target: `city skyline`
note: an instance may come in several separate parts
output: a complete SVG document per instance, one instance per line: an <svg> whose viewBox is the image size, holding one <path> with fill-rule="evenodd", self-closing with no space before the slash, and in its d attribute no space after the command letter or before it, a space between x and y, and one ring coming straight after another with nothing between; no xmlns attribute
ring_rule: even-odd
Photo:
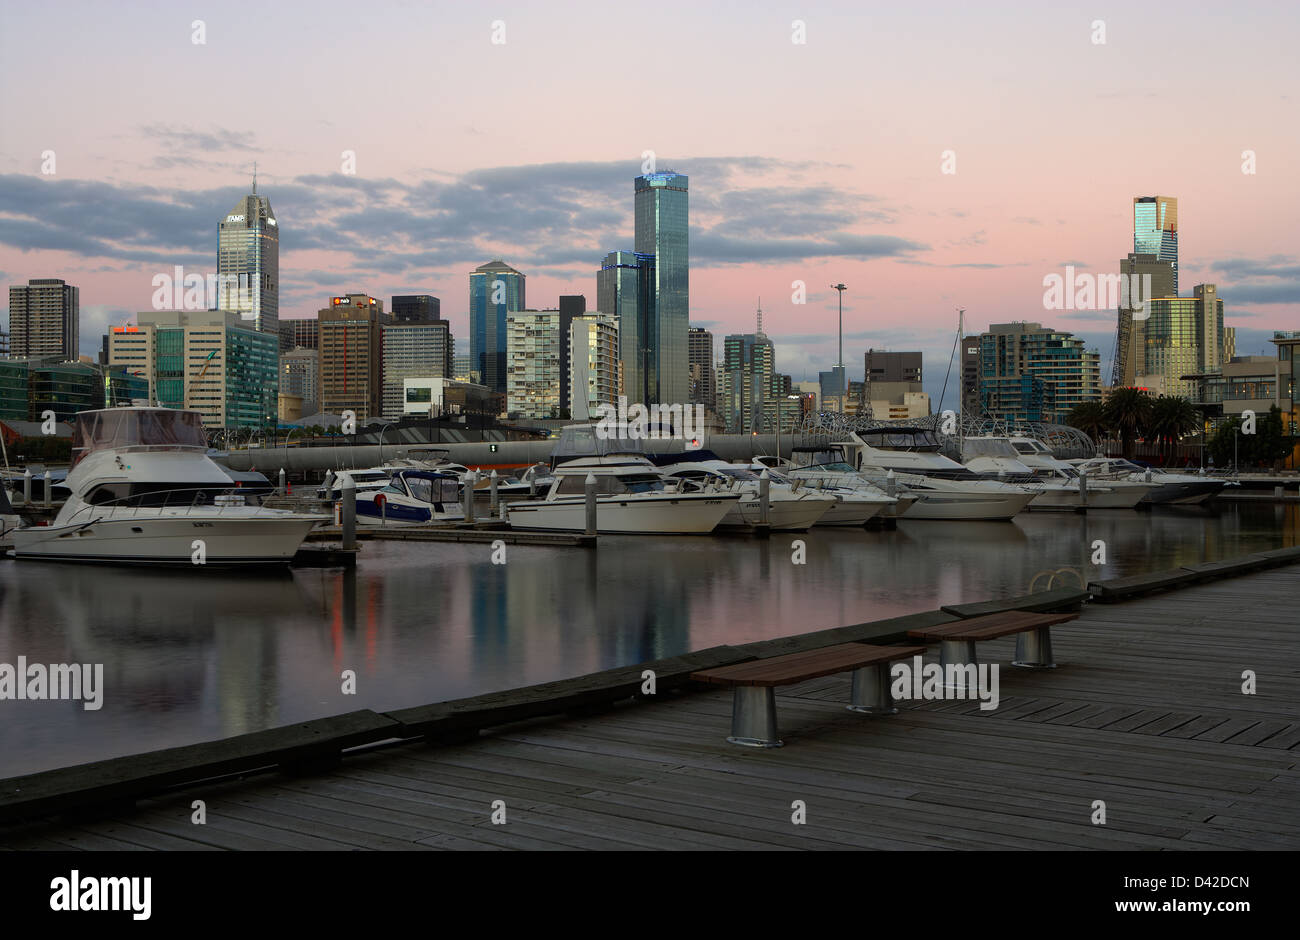
<svg viewBox="0 0 1300 940"><path fill-rule="evenodd" d="M845 282L845 357L853 379L864 348L922 350L936 397L961 305L972 328L1015 320L1041 321L1087 339L1109 375L1115 325L1113 311L1044 312L1041 278L1069 263L1088 273L1111 273L1129 248L1134 196L1169 192L1180 200L1180 286L1217 283L1243 354L1263 350L1270 330L1292 328L1300 315L1300 260L1286 251L1300 185L1284 168L1295 164L1294 134L1261 110L1289 106L1287 96L1269 91L1245 106L1230 92L1246 67L1269 89L1296 84L1281 28L1260 34L1246 12L1215 27L1226 53L1171 87L1158 64L1135 54L1154 33L1175 47L1200 41L1200 28L1153 7L1112 19L1105 45L1090 42L1087 16L1025 7L1013 19L959 11L918 31L905 10L866 14L838 5L807 13L807 46L791 45L788 12L760 4L742 25L708 9L691 13L700 35L681 37L684 61L707 46L716 65L686 67L665 78L665 91L691 104L646 114L615 114L560 135L540 133L612 51L597 41L630 13L552 22L527 9L504 10L508 43L492 47L488 20L466 11L402 11L414 24L385 32L395 9L379 3L365 17L327 4L308 22L283 10L258 10L285 97L311 102L297 113L246 102L260 80L231 66L254 53L236 44L237 9L209 19L205 45L193 45L188 29L139 12L81 8L85 37L70 37L67 68L48 72L16 41L5 46L15 76L0 93L9 121L0 144L0 272L9 284L56 276L81 287L81 353L94 354L103 332L148 306L151 275L176 265L212 272L211 222L250 190L253 163L282 223L280 317L310 316L328 296L359 290L379 297L428 292L443 298L453 335L469 340L464 277L486 259L502 257L530 278L537 307L563 294L596 295L593 273L608 250L634 244L626 191L652 150L657 164L692 176L690 324L720 335L748 330L754 296L765 297L766 327L792 377L813 379L836 359L834 282ZM490 54L501 57L483 92L506 100L525 87L531 107L509 123L483 118L475 101L443 101L416 122L411 140L438 140L432 149L375 146L396 125L398 106L381 89L412 79L416 66L400 53L427 28L442 38L438 75ZM853 96L854 109L806 93L812 88L854 87L896 71L921 50L921 35L936 49L976 42L994 59L1003 50L1041 80L1013 85L996 69L933 56L905 98ZM331 76L310 52L340 30L393 43L392 76ZM157 67L174 70L174 87L160 87L129 54L87 94L75 60L104 35L147 46ZM1188 137L1180 148L1113 148L1113 139L1139 139L1155 106ZM1066 125L1097 133L1025 135L1054 113ZM884 36L866 73L852 50L866 36ZM18 36L35 12L5 10L5 36ZM583 44L582 68L565 65L557 52ZM806 283L807 305L790 303L794 280ZM1240 172L1246 150L1258 155L1258 173ZM141 102L125 90L148 84L156 96ZM750 82L752 94L729 96L730 81ZM1211 128L1198 119L1204 108L1222 113ZM42 174L47 149L57 157L56 172ZM957 172L941 172L949 150ZM726 102L728 121L710 117Z"/></svg>

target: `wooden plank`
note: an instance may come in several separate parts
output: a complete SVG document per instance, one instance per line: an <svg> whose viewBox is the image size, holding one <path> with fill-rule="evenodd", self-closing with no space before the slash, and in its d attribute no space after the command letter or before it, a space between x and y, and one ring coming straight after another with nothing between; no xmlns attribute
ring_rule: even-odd
<svg viewBox="0 0 1300 940"><path fill-rule="evenodd" d="M915 638L933 641L948 639L973 640L990 640L1014 634L1056 625L1076 619L1078 615L1071 613L1036 613L1024 611L1012 611L1006 613L986 615L948 624L911 630L908 635Z"/></svg>
<svg viewBox="0 0 1300 940"><path fill-rule="evenodd" d="M925 647L890 647L856 643L846 644L789 654L782 656L692 673L691 680L718 685L768 687L793 684L858 668L924 654Z"/></svg>
<svg viewBox="0 0 1300 940"><path fill-rule="evenodd" d="M1089 595L1085 589L1061 588L1006 599L953 605L945 605L940 608L944 611L965 618L970 618L1010 611L1053 612L1078 611L1082 603L1088 599Z"/></svg>

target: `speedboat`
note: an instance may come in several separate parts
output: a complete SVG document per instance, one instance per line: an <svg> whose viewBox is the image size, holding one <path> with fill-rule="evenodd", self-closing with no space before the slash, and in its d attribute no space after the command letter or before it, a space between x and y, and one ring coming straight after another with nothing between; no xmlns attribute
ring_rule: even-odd
<svg viewBox="0 0 1300 940"><path fill-rule="evenodd" d="M755 465L780 474L796 488L821 495L834 496L837 504L820 519L818 525L841 526L863 525L875 517L896 518L908 510L918 498L896 486L894 496L856 472L853 468L839 459L839 454L818 449L796 447L791 456L806 458L807 463L799 465L780 457L766 456L757 457Z"/></svg>
<svg viewBox="0 0 1300 940"><path fill-rule="evenodd" d="M659 467L660 472L670 479L688 481L703 491L740 493L740 498L719 524L719 528L751 529L762 521L760 492L762 468L757 472L747 467L728 463L719 459L686 461ZM793 486L781 480L774 480L769 471L767 523L772 531L806 531L838 503L832 494L815 494L810 491L796 492Z"/></svg>
<svg viewBox="0 0 1300 940"><path fill-rule="evenodd" d="M585 480L589 474L596 480L597 526L599 533L636 534L702 534L712 532L740 499L740 493L699 491L684 492L679 480L668 481L651 462L639 454L610 454L603 456L580 458L562 463L554 468L554 480L543 498L536 500L517 500L506 505L511 528L580 532L586 529Z"/></svg>
<svg viewBox="0 0 1300 940"><path fill-rule="evenodd" d="M1111 490L1104 485L1096 484L1087 487L1077 473L1068 479L1058 472L1033 467L1023 459L1020 451L1008 437L985 435L961 439L962 463L970 470L982 476L1014 483L1037 492L1027 508L1038 511L1085 511L1089 508L1101 508L1108 502L1113 506ZM1132 506L1142 496L1132 493Z"/></svg>
<svg viewBox="0 0 1300 940"><path fill-rule="evenodd" d="M413 469L395 470L387 485L380 490L371 490L358 494L356 501L357 516L384 523L413 524L463 521L465 515L459 503L460 482L455 474Z"/></svg>
<svg viewBox="0 0 1300 940"><path fill-rule="evenodd" d="M72 448L73 462L66 481L71 493L51 524L31 526L12 532L16 558L156 565L213 566L287 564L321 517L251 505L229 475L207 455L207 443L199 412L152 407L124 407L83 412L76 416Z"/></svg>
<svg viewBox="0 0 1300 940"><path fill-rule="evenodd" d="M1155 487L1143 498L1142 502L1152 504L1174 504L1189 505L1202 503L1217 494L1226 486L1228 481L1198 475L1161 471L1143 467L1125 459L1098 456L1092 458L1069 461L1080 471L1087 474L1089 480L1126 480L1151 484Z"/></svg>

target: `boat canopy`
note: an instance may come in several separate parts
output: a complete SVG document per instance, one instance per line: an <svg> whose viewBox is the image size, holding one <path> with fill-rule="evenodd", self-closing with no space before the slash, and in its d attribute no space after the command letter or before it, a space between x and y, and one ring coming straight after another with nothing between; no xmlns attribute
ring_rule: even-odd
<svg viewBox="0 0 1300 940"><path fill-rule="evenodd" d="M904 450L940 450L941 442L935 432L929 429L912 427L890 427L886 428L875 428L859 432L859 437L868 445L876 448Z"/></svg>
<svg viewBox="0 0 1300 940"><path fill-rule="evenodd" d="M92 451L137 447L156 447L172 449L193 449L206 453L208 445L202 422L202 417L198 412L159 408L137 408L133 407L81 412L76 417L72 442L73 466Z"/></svg>
<svg viewBox="0 0 1300 940"><path fill-rule="evenodd" d="M642 439L628 436L626 427L613 427L614 434L607 433L603 426L595 424L568 425L562 429L561 436L551 454L553 464L579 457L603 456L618 453L644 454L646 449Z"/></svg>
<svg viewBox="0 0 1300 940"><path fill-rule="evenodd" d="M963 441L962 452L963 458L967 460L980 457L1003 457L1018 458L1019 452L1006 438L967 438Z"/></svg>

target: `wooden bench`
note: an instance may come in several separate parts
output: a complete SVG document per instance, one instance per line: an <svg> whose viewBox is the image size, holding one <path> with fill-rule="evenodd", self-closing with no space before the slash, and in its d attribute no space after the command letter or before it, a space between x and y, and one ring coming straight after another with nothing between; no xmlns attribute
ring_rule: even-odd
<svg viewBox="0 0 1300 940"><path fill-rule="evenodd" d="M780 747L776 717L775 688L852 670L852 688L849 709L868 714L892 714L896 712L890 693L888 666L891 662L924 653L924 647L879 646L861 643L848 643L692 673L691 680L734 688L732 731L727 742L752 747Z"/></svg>
<svg viewBox="0 0 1300 940"><path fill-rule="evenodd" d="M908 636L917 639L940 642L940 665L948 674L947 665L966 666L977 666L975 643L982 640L988 640L1016 634L1017 642L1013 666L1038 669L1055 668L1051 647L1050 627L1077 618L1077 613L1039 613L1024 611L1007 611L972 618L952 623L910 630Z"/></svg>

